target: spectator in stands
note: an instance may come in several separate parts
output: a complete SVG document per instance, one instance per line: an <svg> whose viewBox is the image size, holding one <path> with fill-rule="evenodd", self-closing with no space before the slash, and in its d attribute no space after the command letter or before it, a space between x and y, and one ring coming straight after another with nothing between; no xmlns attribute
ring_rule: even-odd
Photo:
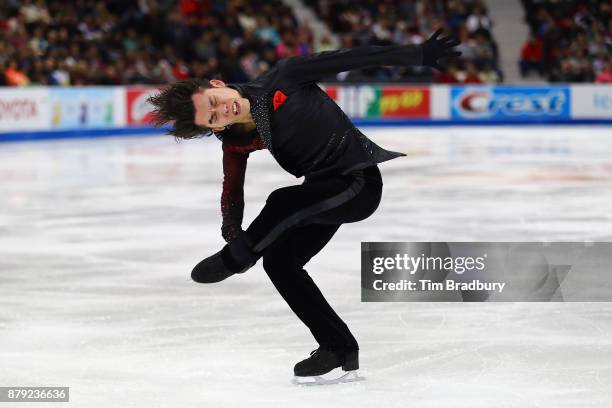
<svg viewBox="0 0 612 408"><path fill-rule="evenodd" d="M259 60L256 53L252 50L248 49L242 49L242 55L240 58L240 68L246 75L249 79L253 79L257 77Z"/></svg>
<svg viewBox="0 0 612 408"><path fill-rule="evenodd" d="M217 57L217 48L214 43L213 32L209 30L203 32L196 42L194 47L196 56L199 59L204 60Z"/></svg>
<svg viewBox="0 0 612 408"><path fill-rule="evenodd" d="M48 24L51 20L46 4L44 0L39 0L35 2L31 0L23 0L21 6L19 10L24 19L25 25L29 28L36 25L38 23L44 23Z"/></svg>
<svg viewBox="0 0 612 408"><path fill-rule="evenodd" d="M458 68L454 63L450 63L443 71L439 71L434 74L433 78L433 82L437 83L448 84L459 84L458 75Z"/></svg>
<svg viewBox="0 0 612 408"><path fill-rule="evenodd" d="M44 62L41 58L37 58L33 60L31 69L29 71L30 85L46 85L46 73L44 67Z"/></svg>
<svg viewBox="0 0 612 408"><path fill-rule="evenodd" d="M0 60L0 86L6 86L8 85L6 80L5 71L5 64L4 62Z"/></svg>
<svg viewBox="0 0 612 408"><path fill-rule="evenodd" d="M496 69L491 62L487 62L489 63L484 64L479 73L479 77L483 83L491 84L495 84L503 82L502 72Z"/></svg>
<svg viewBox="0 0 612 408"><path fill-rule="evenodd" d="M474 36L471 35L463 25L459 29L459 34L458 36L461 42L461 44L457 47L458 51L462 52L462 60L472 61L476 59L476 42Z"/></svg>
<svg viewBox="0 0 612 408"><path fill-rule="evenodd" d="M559 68L554 69L549 78L553 82L592 82L594 78L590 63L583 53L584 52L574 52L566 58L562 60Z"/></svg>
<svg viewBox="0 0 612 408"><path fill-rule="evenodd" d="M154 67L152 73L154 79L153 82L158 83L168 83L172 82L176 80L172 71L172 67L169 61L165 59L161 59ZM208 75L203 75L203 77L208 77ZM214 59L212 57L209 61ZM120 76L119 79L121 81Z"/></svg>
<svg viewBox="0 0 612 408"><path fill-rule="evenodd" d="M595 82L600 83L607 83L612 84L612 56L610 56L607 63L604 68L600 71L595 80Z"/></svg>
<svg viewBox="0 0 612 408"><path fill-rule="evenodd" d="M8 61L9 57L14 51L8 42L2 41L0 38L0 65L4 65ZM0 72L4 73L4 67Z"/></svg>
<svg viewBox="0 0 612 408"><path fill-rule="evenodd" d="M48 84L50 85L67 86L71 84L70 78L70 74L68 70L68 66L66 62L57 63L55 59L49 58L46 62L46 66L49 73L48 78Z"/></svg>
<svg viewBox="0 0 612 408"><path fill-rule="evenodd" d="M486 32L481 30L474 33L474 38L475 64L480 67L487 63L493 63L496 59L496 52L492 42L488 40Z"/></svg>
<svg viewBox="0 0 612 408"><path fill-rule="evenodd" d="M106 66L102 68L102 72L100 73L98 78L96 82L101 85L121 85L121 78L117 69L117 66L111 63ZM156 83L158 81L152 81Z"/></svg>
<svg viewBox="0 0 612 408"><path fill-rule="evenodd" d="M531 34L526 42L523 46L521 52L521 59L519 63L521 75L523 78L527 77L531 70L535 70L542 76L544 72L544 63L543 44L541 39L532 34Z"/></svg>
<svg viewBox="0 0 612 408"><path fill-rule="evenodd" d="M481 5L478 1L474 6L472 14L467 17L466 24L467 29L471 33L475 33L476 31L483 30L490 34L490 32L493 24L491 19L484 12L482 4Z"/></svg>
<svg viewBox="0 0 612 408"><path fill-rule="evenodd" d="M254 11L251 6L246 5L242 7L238 14L238 19L241 26L245 31L255 31L257 28L257 22Z"/></svg>
<svg viewBox="0 0 612 408"><path fill-rule="evenodd" d="M465 70L457 72L457 77L460 82L466 84L478 84L482 83L482 82L479 76L478 71L475 64L471 62L465 63Z"/></svg>
<svg viewBox="0 0 612 408"><path fill-rule="evenodd" d="M30 81L26 74L20 69L16 60L12 59L13 60L9 60L4 71L4 74L7 85L12 86L24 86L29 85Z"/></svg>
<svg viewBox="0 0 612 408"><path fill-rule="evenodd" d="M316 44L315 52L321 52L334 50L335 48L333 45L331 37L327 34L324 34L321 38L317 45Z"/></svg>
<svg viewBox="0 0 612 408"><path fill-rule="evenodd" d="M293 32L289 31L285 31L281 36L281 40L277 46L275 50L277 59L281 59L293 56L297 56L304 55L309 51L301 47L297 44L297 40Z"/></svg>
<svg viewBox="0 0 612 408"><path fill-rule="evenodd" d="M258 28L256 31L256 36L264 41L269 42L275 47L279 44L281 40L280 35L277 29L270 22L267 16L261 14L258 18Z"/></svg>
<svg viewBox="0 0 612 408"><path fill-rule="evenodd" d="M182 59L178 59L174 65L172 69L172 73L173 77L177 80L185 80L189 78L190 76L189 68L188 67Z"/></svg>

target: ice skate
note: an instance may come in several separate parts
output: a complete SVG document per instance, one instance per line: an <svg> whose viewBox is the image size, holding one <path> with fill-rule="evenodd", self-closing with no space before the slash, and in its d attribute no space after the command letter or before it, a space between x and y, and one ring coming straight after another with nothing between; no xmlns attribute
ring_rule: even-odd
<svg viewBox="0 0 612 408"><path fill-rule="evenodd" d="M291 384L297 385L308 386L331 385L335 384L359 381L365 380L365 377L359 375L358 371L343 372L340 368L337 368L324 375L307 377L295 376L294 377Z"/></svg>
<svg viewBox="0 0 612 408"><path fill-rule="evenodd" d="M292 383L296 385L327 385L364 380L365 378L358 375L357 371L359 367L358 356L358 351L342 352L338 352L321 347L312 352L310 357L296 364L294 371L294 376Z"/></svg>

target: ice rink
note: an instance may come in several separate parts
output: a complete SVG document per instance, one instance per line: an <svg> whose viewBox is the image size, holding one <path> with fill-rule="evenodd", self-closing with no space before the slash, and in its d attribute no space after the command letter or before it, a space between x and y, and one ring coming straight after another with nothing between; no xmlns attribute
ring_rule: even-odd
<svg viewBox="0 0 612 408"><path fill-rule="evenodd" d="M612 303L360 303L360 241L612 241L612 127L559 127L363 128L364 133L383 146L409 155L380 166L385 184L382 203L374 215L361 223L343 225L334 239L306 268L360 342L363 382L321 387L297 387L291 384L293 365L316 347L313 339L278 295L259 264L250 272L215 285L197 285L189 279L192 266L224 245L220 234L221 144L215 139L175 143L172 138L157 136L0 143L0 386L70 386L70 404L29 403L22 406L111 407L320 407L545 408L610 407L612 403ZM302 182L283 171L266 151L252 153L247 170L245 224L254 218L272 189Z"/></svg>

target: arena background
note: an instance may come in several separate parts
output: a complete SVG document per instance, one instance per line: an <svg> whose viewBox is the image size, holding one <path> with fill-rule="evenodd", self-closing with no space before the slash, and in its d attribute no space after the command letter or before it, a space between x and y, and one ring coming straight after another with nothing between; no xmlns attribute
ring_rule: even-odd
<svg viewBox="0 0 612 408"><path fill-rule="evenodd" d="M612 308L609 303L361 303L359 249L362 241L570 241L610 241L612 237L612 1L493 0L309 0L259 1L167 0L109 1L3 0L0 9L0 142L0 205L0 386L70 386L70 402L56 406L100 407L291 406L538 407L608 407L612 401ZM149 126L146 97L168 83L190 77L223 79L227 82L247 82L286 57L367 44L418 44L441 26L462 40L462 57L438 73L422 67L383 67L337 74L320 84L368 136L385 147L407 153L409 157L381 165L385 186L381 206L369 220L343 226L333 241L307 266L309 272L360 341L363 382L316 388L291 386L292 367L316 345L273 288L260 265L245 275L208 287L189 281L191 267L223 246L219 205L222 175L220 143L214 137L180 143ZM245 189L245 225L257 214L272 189L301 182L283 173L269 154L251 154Z"/></svg>

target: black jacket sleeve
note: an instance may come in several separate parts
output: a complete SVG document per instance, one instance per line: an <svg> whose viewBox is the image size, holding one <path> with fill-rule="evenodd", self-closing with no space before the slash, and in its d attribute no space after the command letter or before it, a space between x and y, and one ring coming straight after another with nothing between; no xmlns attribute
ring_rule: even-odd
<svg viewBox="0 0 612 408"><path fill-rule="evenodd" d="M282 66L282 72L284 77L292 82L302 83L316 81L328 75L350 70L378 66L406 66L422 64L422 45L392 45L390 46L367 46L323 52L306 56L292 57L285 60Z"/></svg>

